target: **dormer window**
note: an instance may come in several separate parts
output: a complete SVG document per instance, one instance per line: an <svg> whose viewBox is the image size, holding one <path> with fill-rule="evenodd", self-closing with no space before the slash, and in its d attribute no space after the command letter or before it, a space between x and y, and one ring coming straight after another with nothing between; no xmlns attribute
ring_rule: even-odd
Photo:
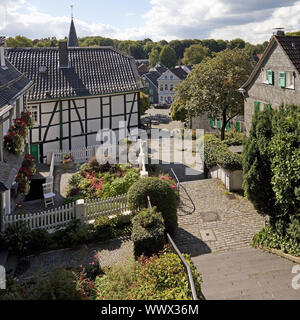
<svg viewBox="0 0 300 320"><path fill-rule="evenodd" d="M46 73L47 71L47 67L45 66L40 66L39 69L39 73Z"/></svg>

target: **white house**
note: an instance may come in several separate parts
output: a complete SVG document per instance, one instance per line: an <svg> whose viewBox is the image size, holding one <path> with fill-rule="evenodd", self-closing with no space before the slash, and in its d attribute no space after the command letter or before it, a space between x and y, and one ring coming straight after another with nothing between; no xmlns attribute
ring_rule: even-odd
<svg viewBox="0 0 300 320"><path fill-rule="evenodd" d="M141 83L135 62L133 58L111 47L76 47L77 42L75 27L72 19L69 37L69 47L66 42L59 42L59 48L13 48L7 49L8 59L36 85L26 95L28 103L28 109L33 113L36 123L30 134L31 153L38 162L44 163L48 152L60 149L69 150L100 144L96 137L99 130L104 129L119 130L119 121L127 121L128 131L139 126L140 118L139 98Z"/></svg>
<svg viewBox="0 0 300 320"><path fill-rule="evenodd" d="M173 100L175 93L174 89L179 83L187 77L188 73L181 67L174 67L176 68L168 69L162 73L160 77L157 79L158 87L158 102L159 104L163 104L170 105L173 101Z"/></svg>
<svg viewBox="0 0 300 320"><path fill-rule="evenodd" d="M4 146L4 138L13 122L14 119L19 118L24 107L24 101L23 97L30 88L33 83L15 68L5 57L4 53L5 41L5 37L0 37L0 196L0 203L1 213L0 217L11 212L12 197L15 195L14 190L15 179L24 159L24 151L22 154L18 155L8 151Z"/></svg>

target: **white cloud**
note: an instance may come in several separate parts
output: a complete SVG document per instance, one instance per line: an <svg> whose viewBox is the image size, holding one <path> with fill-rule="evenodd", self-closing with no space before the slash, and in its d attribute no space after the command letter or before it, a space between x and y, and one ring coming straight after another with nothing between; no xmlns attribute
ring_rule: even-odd
<svg viewBox="0 0 300 320"><path fill-rule="evenodd" d="M110 24L92 23L75 19L76 28L78 36L97 35L121 39L142 39L148 37L154 40L167 39L165 40L195 38L206 38L229 39L240 37L253 43L262 42L269 39L272 33L272 28L280 26L289 30L300 30L300 1L290 0L248 0L247 2L239 0L149 0L152 8L144 14L142 26L137 24L136 28L119 29ZM70 18L65 16L53 16L49 14L40 12L35 7L30 5L30 0L0 0L0 33L9 36L14 36L20 34L31 38L52 37L62 38L68 35ZM135 17L135 12L125 12L124 17ZM5 4L7 9L6 20L4 6Z"/></svg>

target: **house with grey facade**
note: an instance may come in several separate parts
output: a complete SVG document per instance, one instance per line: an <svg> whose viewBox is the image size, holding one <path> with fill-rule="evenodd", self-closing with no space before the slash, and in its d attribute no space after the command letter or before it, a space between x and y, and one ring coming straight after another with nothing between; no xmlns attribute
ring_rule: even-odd
<svg viewBox="0 0 300 320"><path fill-rule="evenodd" d="M274 34L271 39L268 46L245 84L238 90L244 95L244 120L246 132L248 135L251 125L252 117L256 110L262 110L265 108L277 108L281 105L296 104L300 105L300 36L287 36L282 30L278 30Z"/></svg>
<svg viewBox="0 0 300 320"><path fill-rule="evenodd" d="M5 146L4 139L5 136L13 125L15 119L20 117L26 105L25 95L31 88L34 83L12 65L5 57L5 37L0 37L0 224L1 224L3 216L11 213L17 194L17 189L18 185L15 180L24 159L26 143L28 142L28 137L24 137L23 152L17 154L10 150Z"/></svg>

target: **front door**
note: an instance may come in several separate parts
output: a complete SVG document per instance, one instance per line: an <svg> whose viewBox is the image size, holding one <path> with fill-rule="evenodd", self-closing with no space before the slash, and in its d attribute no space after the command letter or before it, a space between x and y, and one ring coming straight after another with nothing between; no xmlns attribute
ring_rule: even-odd
<svg viewBox="0 0 300 320"><path fill-rule="evenodd" d="M32 144L30 147L30 153L34 158L37 165L39 162L39 145L37 144Z"/></svg>

